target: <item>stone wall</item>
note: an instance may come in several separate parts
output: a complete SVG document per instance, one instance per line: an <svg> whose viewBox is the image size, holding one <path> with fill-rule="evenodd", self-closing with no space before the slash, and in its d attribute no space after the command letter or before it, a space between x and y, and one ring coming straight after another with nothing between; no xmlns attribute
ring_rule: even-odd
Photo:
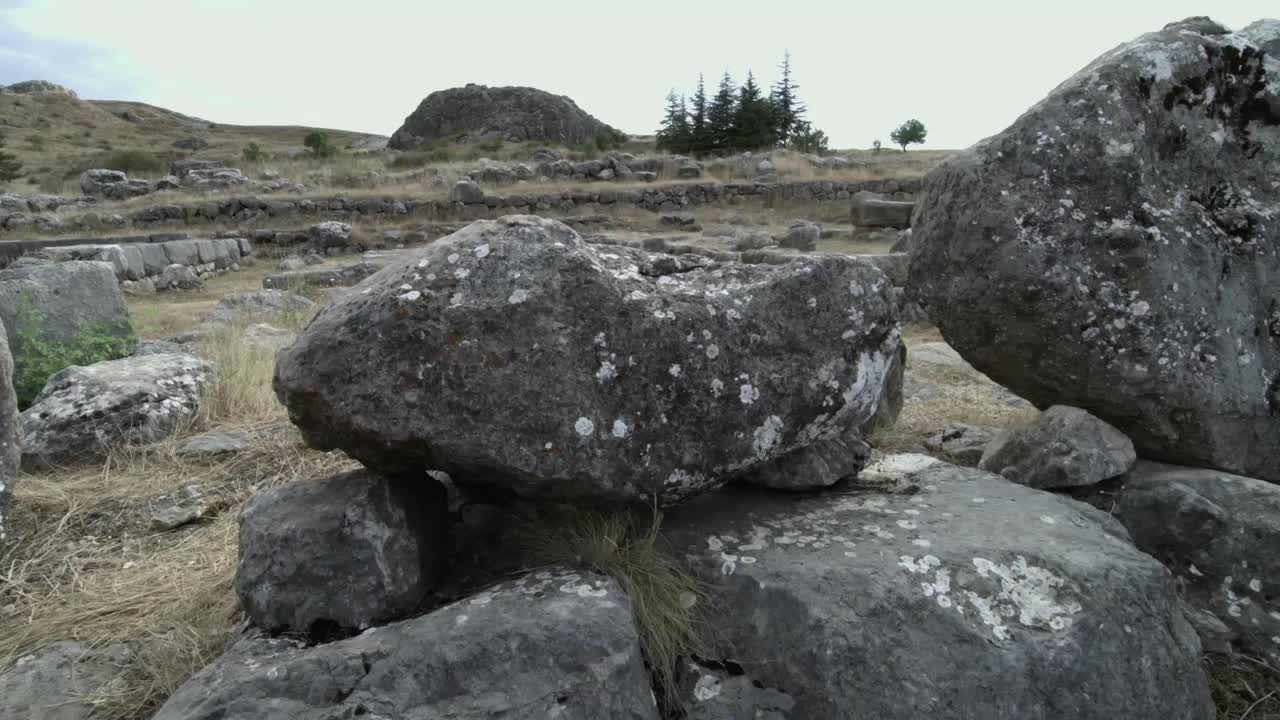
<svg viewBox="0 0 1280 720"><path fill-rule="evenodd" d="M231 270L237 270L243 259L253 255L252 242L246 238L208 238L204 239L181 239L152 243L85 244L44 248L39 253L57 262L76 260L102 261L111 264L120 282L131 282L159 278L171 265L179 265L190 269L195 276L203 277Z"/></svg>
<svg viewBox="0 0 1280 720"><path fill-rule="evenodd" d="M13 215L5 222L0 238L32 233L72 232L106 226L147 228L160 226L251 222L271 218L304 217L342 218L415 216L433 219L471 219L493 209L504 213L570 211L584 207L602 210L622 206L657 212L721 203L730 204L792 202L845 202L861 189L904 200L913 199L920 187L919 179L900 180L890 179L848 182L820 181L769 183L720 183L712 182L657 184L641 188L616 190L591 188L546 192L530 184L530 192L486 195L483 204L464 205L443 200L422 200L409 197L355 198L339 197L314 199L238 197L215 198L195 203L146 206L123 216L99 211L80 215L23 215L15 225Z"/></svg>

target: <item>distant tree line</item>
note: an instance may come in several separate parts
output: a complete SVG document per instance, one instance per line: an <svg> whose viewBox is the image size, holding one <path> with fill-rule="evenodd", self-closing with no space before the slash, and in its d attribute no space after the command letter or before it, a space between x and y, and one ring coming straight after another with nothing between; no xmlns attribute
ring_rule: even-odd
<svg viewBox="0 0 1280 720"><path fill-rule="evenodd" d="M673 89L667 96L665 116L657 135L657 148L671 152L697 156L730 154L737 152L779 147L789 147L803 152L823 154L829 149L825 133L812 127L804 118L807 108L796 95L798 87L793 81L790 56L787 52L780 67L781 76L765 96L750 70L745 82L738 88L729 72L725 72L714 95L708 99L704 80L701 75L691 100Z"/></svg>

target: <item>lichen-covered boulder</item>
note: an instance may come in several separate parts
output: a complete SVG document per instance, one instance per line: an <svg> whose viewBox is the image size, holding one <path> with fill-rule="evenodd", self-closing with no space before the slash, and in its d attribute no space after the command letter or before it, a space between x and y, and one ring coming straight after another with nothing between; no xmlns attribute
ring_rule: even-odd
<svg viewBox="0 0 1280 720"><path fill-rule="evenodd" d="M157 713L153 720L317 720L321 718L448 718L452 720L489 720L500 718L579 720L659 720L649 674L644 667L630 601L615 582L553 568L491 589L414 619L376 628L349 639L310 647L300 641L253 636L243 639L176 691Z"/></svg>
<svg viewBox="0 0 1280 720"><path fill-rule="evenodd" d="M780 689L782 696L731 690L712 672L686 696L691 717L740 718L765 704L777 719L840 720L844 718L982 720L993 718L1060 720L1124 719L1209 720L1215 716L1200 659L1201 643L1183 614L1169 571L1136 548L1116 521L1084 503L1018 485L982 471L948 465L922 455L898 455L874 464L844 490L797 497L733 487L705 495L667 514L663 534L711 586L706 634L712 645L701 658L741 669L754 687ZM727 701L743 704L732 713L698 713Z"/></svg>
<svg viewBox="0 0 1280 720"><path fill-rule="evenodd" d="M1091 489L1086 499L1112 513L1125 525L1137 546L1168 565L1187 599L1195 608L1208 613L1224 626L1224 637L1248 655L1265 659L1274 666L1280 663L1280 557L1274 550L1280 546L1280 487L1264 481L1206 469L1168 465L1144 461L1112 483Z"/></svg>
<svg viewBox="0 0 1280 720"><path fill-rule="evenodd" d="M1264 23L1234 35L1206 18L1177 23L1117 47L1062 84L1003 131L929 173L913 231L910 286L950 343L979 370L1042 408L1057 404L1083 408L1131 437L1140 455L1182 464L1208 466L1280 482L1280 184L1280 62L1255 44L1275 41Z"/></svg>
<svg viewBox="0 0 1280 720"><path fill-rule="evenodd" d="M106 361L87 366L73 366L53 375L29 408L21 414L23 436L22 463L24 467L34 468L93 460L112 445L149 443L164 439L196 415L211 371L209 364L193 356L184 354L154 354Z"/></svg>
<svg viewBox="0 0 1280 720"><path fill-rule="evenodd" d="M392 479L357 470L322 479L295 482L254 496L240 514L240 555L234 584L243 608L256 625L272 632L287 630L306 632L319 624L362 630L378 622L402 618L420 605L443 573L449 524L445 487L428 478Z"/></svg>
<svg viewBox="0 0 1280 720"><path fill-rule="evenodd" d="M843 255L807 255L779 265L720 262L698 255L661 255L621 246L590 245L561 222L530 216L513 216L474 224L385 268L320 312L294 344L279 354L274 388L309 443L318 448L338 448L387 475L433 469L446 471L460 483L500 485L525 496L676 501L841 437L856 436L872 420L896 413L902 349L888 278L868 264Z"/></svg>

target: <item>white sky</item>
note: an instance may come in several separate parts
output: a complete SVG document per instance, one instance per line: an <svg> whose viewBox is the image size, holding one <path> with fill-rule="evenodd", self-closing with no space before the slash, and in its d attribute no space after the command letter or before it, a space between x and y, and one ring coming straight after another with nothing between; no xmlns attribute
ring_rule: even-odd
<svg viewBox="0 0 1280 720"><path fill-rule="evenodd" d="M1131 38L1187 16L1207 13L1233 30L1280 10L1278 0L1054 0L881 0L861 3L848 0L650 0L626 4L597 0L364 0L339 4L316 0L0 0L0 85L38 77L67 85L85 98L138 100L221 123L309 125L390 134L430 91L474 82L491 85L527 85L569 96L591 114L629 133L652 133L661 118L665 94L671 87L690 93L701 70L712 87L726 68L740 81L750 67L767 87L786 48L792 51L796 79L815 125L827 131L834 147L866 147L912 116L929 127L928 148L962 148L1009 125L1016 116L1100 53Z"/></svg>

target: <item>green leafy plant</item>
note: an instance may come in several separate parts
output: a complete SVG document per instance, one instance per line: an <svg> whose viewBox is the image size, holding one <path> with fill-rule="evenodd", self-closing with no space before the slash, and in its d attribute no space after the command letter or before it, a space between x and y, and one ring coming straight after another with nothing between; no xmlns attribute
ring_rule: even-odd
<svg viewBox="0 0 1280 720"><path fill-rule="evenodd" d="M98 362L126 357L132 353L138 341L136 330L131 326L125 330L111 323L87 323L79 325L73 340L63 342L47 339L47 320L44 314L33 305L29 297L23 296L16 319L12 352L14 364L13 383L20 410L27 408L43 389L51 376L68 367L90 365Z"/></svg>
<svg viewBox="0 0 1280 720"><path fill-rule="evenodd" d="M303 142L304 146L309 150L313 157L320 159L324 159L332 157L338 154L339 150L332 142L327 133L318 130L314 130L306 134Z"/></svg>
<svg viewBox="0 0 1280 720"><path fill-rule="evenodd" d="M891 132L890 137L893 142L901 147L905 153L908 144L924 144L927 134L927 130L923 123L916 119L912 119L907 121Z"/></svg>
<svg viewBox="0 0 1280 720"><path fill-rule="evenodd" d="M256 142L250 142L242 151L242 158L247 162L260 162L264 160L266 156L265 152L261 148Z"/></svg>

